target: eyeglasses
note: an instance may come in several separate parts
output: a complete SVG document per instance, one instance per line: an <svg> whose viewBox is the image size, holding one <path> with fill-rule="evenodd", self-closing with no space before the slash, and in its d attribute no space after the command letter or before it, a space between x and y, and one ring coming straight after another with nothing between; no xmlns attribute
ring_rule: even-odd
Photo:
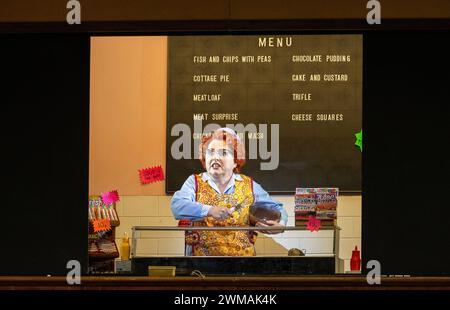
<svg viewBox="0 0 450 310"><path fill-rule="evenodd" d="M206 155L211 156L211 157L215 155L213 154L217 154L217 156L221 157L225 157L232 156L233 154L233 152L227 149L216 149L218 150L210 149L206 149Z"/></svg>

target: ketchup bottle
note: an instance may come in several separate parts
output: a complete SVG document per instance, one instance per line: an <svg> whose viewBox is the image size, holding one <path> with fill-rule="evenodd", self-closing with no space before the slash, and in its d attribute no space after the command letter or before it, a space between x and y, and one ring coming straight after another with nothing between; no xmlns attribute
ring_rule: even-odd
<svg viewBox="0 0 450 310"><path fill-rule="evenodd" d="M359 271L360 269L360 252L357 247L356 245L355 248L352 252L352 256L350 262L350 267L351 271Z"/></svg>

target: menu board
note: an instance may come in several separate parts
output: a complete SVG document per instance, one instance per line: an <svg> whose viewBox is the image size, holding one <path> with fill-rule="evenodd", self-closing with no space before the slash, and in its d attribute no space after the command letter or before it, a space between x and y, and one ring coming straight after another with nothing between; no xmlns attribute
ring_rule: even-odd
<svg viewBox="0 0 450 310"><path fill-rule="evenodd" d="M189 175L205 171L198 158L198 147L202 136L219 127L229 127L236 131L245 143L247 161L241 172L251 177L271 193L294 193L297 187L336 187L343 193L361 190L361 163L362 147L355 145L356 134L362 134L362 35L231 35L227 36L171 36L168 40L168 80L166 189L169 194L179 190Z"/></svg>

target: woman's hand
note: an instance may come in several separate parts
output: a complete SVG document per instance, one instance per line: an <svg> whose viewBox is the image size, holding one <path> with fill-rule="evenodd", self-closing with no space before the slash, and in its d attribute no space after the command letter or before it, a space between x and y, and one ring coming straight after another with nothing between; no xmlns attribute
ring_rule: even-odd
<svg viewBox="0 0 450 310"><path fill-rule="evenodd" d="M209 210L208 212L208 216L210 216L217 220L224 220L230 217L230 213L228 208L224 207L212 206Z"/></svg>
<svg viewBox="0 0 450 310"><path fill-rule="evenodd" d="M257 227L280 227L280 230L259 231L265 234L277 234L282 233L285 231L281 228L284 228L285 226L276 221L270 220L268 220L264 222L266 223L260 222L258 222L254 225Z"/></svg>

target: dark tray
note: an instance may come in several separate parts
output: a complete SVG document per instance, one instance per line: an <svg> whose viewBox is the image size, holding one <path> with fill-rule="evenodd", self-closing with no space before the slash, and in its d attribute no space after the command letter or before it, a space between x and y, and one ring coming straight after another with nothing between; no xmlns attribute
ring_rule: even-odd
<svg viewBox="0 0 450 310"><path fill-rule="evenodd" d="M192 271L197 270L206 275L251 275L255 276L260 275L331 275L335 274L335 260L333 256L327 257L290 256L280 257L258 257L253 257L136 257L132 259L132 264L131 269L133 275L140 276L148 275L148 266L176 266L176 275L185 276L191 275Z"/></svg>

